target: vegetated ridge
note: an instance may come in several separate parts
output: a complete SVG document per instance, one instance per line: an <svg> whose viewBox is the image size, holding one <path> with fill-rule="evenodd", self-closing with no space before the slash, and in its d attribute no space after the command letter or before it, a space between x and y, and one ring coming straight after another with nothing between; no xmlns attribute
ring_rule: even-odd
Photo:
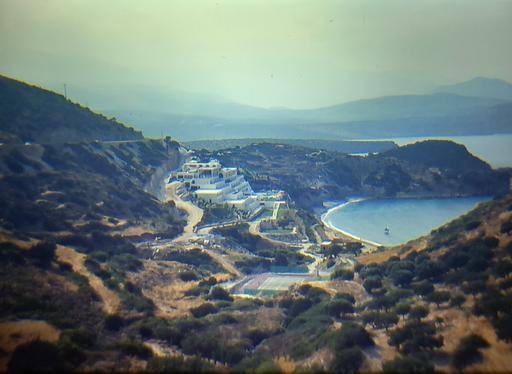
<svg viewBox="0 0 512 374"><path fill-rule="evenodd" d="M143 139L141 133L125 126L114 119L109 119L102 115L94 113L89 109L68 100L62 95L0 75L0 142L6 143L11 142L57 143L68 142L82 142L98 140L106 141Z"/></svg>
<svg viewBox="0 0 512 374"><path fill-rule="evenodd" d="M287 191L295 202L301 206L310 208L322 205L323 201L338 200L351 196L384 197L443 197L502 194L507 192L509 187L509 177L507 172L493 170L488 164L469 153L464 146L450 141L425 141L401 147L377 154L362 157L306 148L284 144L252 144L244 147L213 151L199 150L195 152L202 159L217 158L223 165L239 167L245 172L252 186L257 189L281 189Z"/></svg>

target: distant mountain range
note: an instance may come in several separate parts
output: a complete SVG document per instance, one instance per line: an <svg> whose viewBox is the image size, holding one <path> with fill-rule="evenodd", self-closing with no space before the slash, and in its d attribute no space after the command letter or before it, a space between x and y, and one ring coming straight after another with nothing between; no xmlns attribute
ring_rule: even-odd
<svg viewBox="0 0 512 374"><path fill-rule="evenodd" d="M481 78L454 85L440 87L430 94L390 96L355 101L327 107L305 110L281 108L266 109L232 102L219 96L170 91L143 86L107 88L92 90L73 88L73 98L115 118L108 120L112 130L109 135L103 132L99 139L126 138L142 137L140 133L127 133L115 119L119 119L143 131L146 136L169 135L181 141L212 139L258 138L339 140L348 139L387 138L410 136L450 136L512 133L512 85L502 80ZM56 116L52 115L66 100L60 95L41 90L36 94L21 93L17 99L25 102L30 110L14 118L9 113L9 108L20 104L13 101L13 97L24 84L3 77L0 81L0 131L15 132L19 124L31 116L31 109L42 108L45 117L37 119L50 129L55 129L55 135L66 130L66 115ZM79 110L84 121L91 116L88 108L73 104L73 110ZM30 134L26 133L20 138L36 140L40 136L34 128ZM76 132L76 138L81 139L85 134Z"/></svg>
<svg viewBox="0 0 512 374"><path fill-rule="evenodd" d="M130 110L110 107L102 108L103 111L136 125L148 135L168 134L187 141L205 139L248 138L252 137L337 139L411 136L474 135L512 132L512 85L502 80L482 78L476 78L470 81L450 86L443 86L428 94L392 96L361 100L316 109L300 110L281 108L265 109L234 103L221 98L200 96L196 101L193 95L185 95L179 100L176 94L165 96L164 92L148 107L142 100L132 106ZM157 107L155 103L169 103ZM117 97L117 101L122 101L122 97Z"/></svg>
<svg viewBox="0 0 512 374"><path fill-rule="evenodd" d="M478 77L471 80L457 84L442 86L438 88L435 92L450 93L459 95L480 97L495 98L506 100L512 100L512 85L504 80Z"/></svg>

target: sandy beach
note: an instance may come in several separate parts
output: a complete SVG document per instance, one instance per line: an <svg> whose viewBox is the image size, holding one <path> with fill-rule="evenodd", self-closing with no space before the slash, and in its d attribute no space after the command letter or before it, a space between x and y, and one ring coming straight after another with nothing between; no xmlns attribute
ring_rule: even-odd
<svg viewBox="0 0 512 374"><path fill-rule="evenodd" d="M351 204L361 202L367 200L367 198L358 198L354 199L350 199L346 202L331 208L328 211L321 215L321 220L324 226L335 232L340 234L345 237L349 239L355 240L367 245L375 247L379 247L383 246L382 244L359 237L356 236L348 232L343 230L336 227L326 220L327 216L334 211L336 211L344 208Z"/></svg>

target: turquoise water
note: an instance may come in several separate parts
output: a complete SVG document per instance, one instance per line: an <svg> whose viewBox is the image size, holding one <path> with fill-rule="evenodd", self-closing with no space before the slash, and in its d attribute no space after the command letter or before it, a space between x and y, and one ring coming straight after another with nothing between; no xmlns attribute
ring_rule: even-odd
<svg viewBox="0 0 512 374"><path fill-rule="evenodd" d="M410 240L429 233L433 229L438 227L469 211L481 202L491 199L487 197L470 197L468 198L424 199L380 199L366 200L348 204L342 207L331 210L323 218L324 222L360 238L386 245L395 245L404 243ZM389 235L383 234L386 226L391 230Z"/></svg>

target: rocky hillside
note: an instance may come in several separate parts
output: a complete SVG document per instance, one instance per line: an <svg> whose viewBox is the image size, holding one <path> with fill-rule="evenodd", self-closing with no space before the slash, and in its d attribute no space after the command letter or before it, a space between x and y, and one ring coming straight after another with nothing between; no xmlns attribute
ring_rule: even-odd
<svg viewBox="0 0 512 374"><path fill-rule="evenodd" d="M59 94L12 79L0 75L0 142L60 143L65 142L82 142L98 140L106 141L142 139L142 133L126 126L114 119L109 119L67 99Z"/></svg>
<svg viewBox="0 0 512 374"><path fill-rule="evenodd" d="M169 167L176 166L179 161L178 143L170 141L165 142L146 140L145 141L109 143L82 143L58 145L5 145L0 148L0 189L3 196L10 196L1 202L0 222L3 229L13 230L21 234L42 237L55 235L61 232L88 232L92 231L119 232L132 226L144 226L147 232L155 231L165 236L173 236L181 231L182 224L175 208L163 205L153 196L143 190L154 172L164 163Z"/></svg>
<svg viewBox="0 0 512 374"><path fill-rule="evenodd" d="M384 370L396 372L429 367L448 371L495 372L511 372L512 364L509 359L512 348L512 196L508 195L480 205L474 210L434 231L429 235L395 248L359 257L358 273L360 281L371 296L359 318L380 338L379 348L392 360L384 363Z"/></svg>
<svg viewBox="0 0 512 374"><path fill-rule="evenodd" d="M484 195L502 194L508 191L509 177L505 172L495 171L486 163L470 154L464 146L447 141L427 141L395 149L379 154L366 157L351 156L335 152L317 151L306 148L281 144L254 144L244 147L209 152L204 150L195 153L203 159L216 158L227 166L241 167L247 175L252 186L257 189L284 189L299 204L306 207L320 206L324 201L341 199L350 196L358 195L376 197L426 197Z"/></svg>

